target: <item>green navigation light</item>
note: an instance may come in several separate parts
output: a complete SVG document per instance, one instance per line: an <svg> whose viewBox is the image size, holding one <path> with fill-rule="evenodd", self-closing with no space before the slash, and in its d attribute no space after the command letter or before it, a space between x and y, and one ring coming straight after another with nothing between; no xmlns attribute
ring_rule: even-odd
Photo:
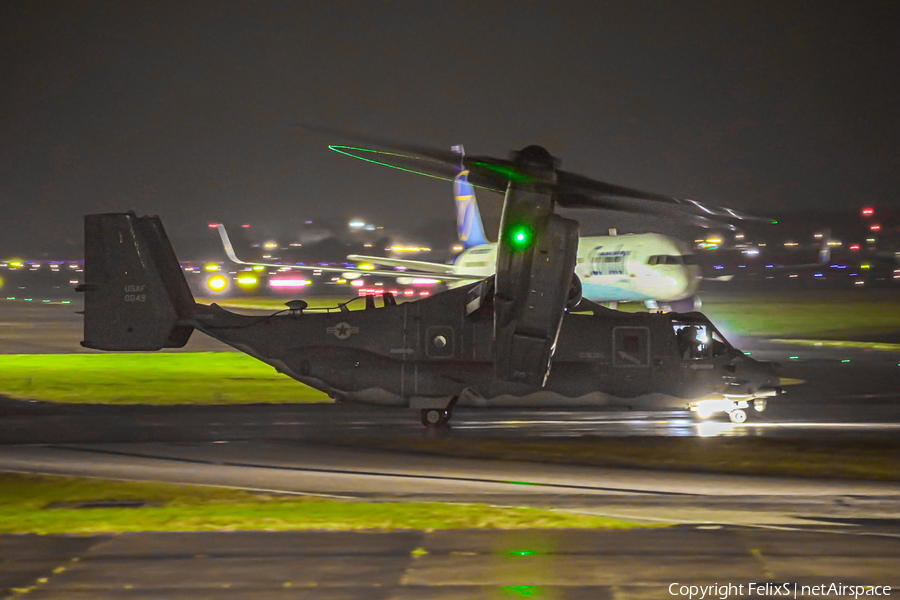
<svg viewBox="0 0 900 600"><path fill-rule="evenodd" d="M509 228L508 233L506 237L508 244L513 251L521 251L526 249L531 245L533 236L531 230L525 225L515 225Z"/></svg>

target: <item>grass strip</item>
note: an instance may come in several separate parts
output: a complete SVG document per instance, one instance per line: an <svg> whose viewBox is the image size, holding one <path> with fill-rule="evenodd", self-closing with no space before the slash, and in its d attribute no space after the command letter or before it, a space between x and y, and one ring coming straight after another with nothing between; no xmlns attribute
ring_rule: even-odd
<svg viewBox="0 0 900 600"><path fill-rule="evenodd" d="M900 332L900 292L893 290L820 290L822 291L756 292L724 295L710 294L703 295L703 311L724 332L742 335L781 337L789 336L829 338L843 340L879 338L888 334Z"/></svg>
<svg viewBox="0 0 900 600"><path fill-rule="evenodd" d="M480 504L412 503L392 502L374 503L337 501L305 496L284 496L223 488L144 482L125 482L0 472L0 533L36 533L43 534L154 531L271 530L295 530L487 529L626 528L647 526L638 523L553 510L522 507L508 508ZM144 499L158 505L137 508L45 508L49 503Z"/></svg>
<svg viewBox="0 0 900 600"><path fill-rule="evenodd" d="M900 481L900 440L889 438L870 440L843 439L839 440L752 438L666 438L633 436L624 438L585 437L561 441L549 440L519 441L514 440L430 439L403 439L371 438L355 439L346 445L359 444L368 448L478 459L505 460L558 464L753 475Z"/></svg>
<svg viewBox="0 0 900 600"><path fill-rule="evenodd" d="M826 290L738 292L730 293L700 292L703 303L702 311L726 335L746 335L772 337L811 337L824 339L869 341L883 339L888 336L900 340L900 292L893 290ZM642 312L647 311L640 302L619 304L619 309L628 312Z"/></svg>
<svg viewBox="0 0 900 600"><path fill-rule="evenodd" d="M783 339L770 339L770 341L783 344L807 346L834 348L861 349L888 352L900 352L900 344L894 343L868 342L852 341L830 340Z"/></svg>
<svg viewBox="0 0 900 600"><path fill-rule="evenodd" d="M201 353L132 353L96 354L0 355L0 394L17 399L35 399L58 402L117 404L221 404L270 402L331 402L326 395L278 373L271 367L244 354L232 352L205 352Z"/></svg>

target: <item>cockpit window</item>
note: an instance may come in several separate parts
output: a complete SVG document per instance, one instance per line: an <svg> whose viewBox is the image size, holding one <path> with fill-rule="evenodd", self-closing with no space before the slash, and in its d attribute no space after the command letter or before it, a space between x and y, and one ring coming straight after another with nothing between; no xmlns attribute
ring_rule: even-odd
<svg viewBox="0 0 900 600"><path fill-rule="evenodd" d="M704 323L684 323L673 321L679 355L683 360L695 360L718 357L728 354L730 346L716 330Z"/></svg>
<svg viewBox="0 0 900 600"><path fill-rule="evenodd" d="M682 257L675 255L656 255L649 257L647 264L652 265L677 265L682 264Z"/></svg>

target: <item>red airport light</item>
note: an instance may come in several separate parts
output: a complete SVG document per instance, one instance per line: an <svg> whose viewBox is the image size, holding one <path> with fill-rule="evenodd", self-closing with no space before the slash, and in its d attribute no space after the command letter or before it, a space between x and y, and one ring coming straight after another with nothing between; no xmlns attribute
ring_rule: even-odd
<svg viewBox="0 0 900 600"><path fill-rule="evenodd" d="M248 228L251 226L248 224L242 224L241 228Z"/></svg>
<svg viewBox="0 0 900 600"><path fill-rule="evenodd" d="M872 216L874 213L874 209L870 208L866 208L862 209L862 215L865 216Z"/></svg>
<svg viewBox="0 0 900 600"><path fill-rule="evenodd" d="M870 226L870 230L873 231L880 231L881 227L879 224L874 224Z"/></svg>
<svg viewBox="0 0 900 600"><path fill-rule="evenodd" d="M210 228L215 228L218 226L214 223L209 223L208 226Z"/></svg>
<svg viewBox="0 0 900 600"><path fill-rule="evenodd" d="M852 251L858 251L860 248L861 247L857 244L853 244L855 245L852 245L848 248Z"/></svg>

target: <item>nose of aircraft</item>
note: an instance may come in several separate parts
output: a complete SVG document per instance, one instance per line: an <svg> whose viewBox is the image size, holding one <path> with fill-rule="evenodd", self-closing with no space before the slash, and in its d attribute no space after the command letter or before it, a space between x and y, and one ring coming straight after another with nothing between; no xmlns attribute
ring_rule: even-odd
<svg viewBox="0 0 900 600"><path fill-rule="evenodd" d="M781 367L778 363L766 361L759 361L743 355L740 355L735 362L735 374L736 378L746 382L748 391L754 393L762 389L777 389L779 385Z"/></svg>

